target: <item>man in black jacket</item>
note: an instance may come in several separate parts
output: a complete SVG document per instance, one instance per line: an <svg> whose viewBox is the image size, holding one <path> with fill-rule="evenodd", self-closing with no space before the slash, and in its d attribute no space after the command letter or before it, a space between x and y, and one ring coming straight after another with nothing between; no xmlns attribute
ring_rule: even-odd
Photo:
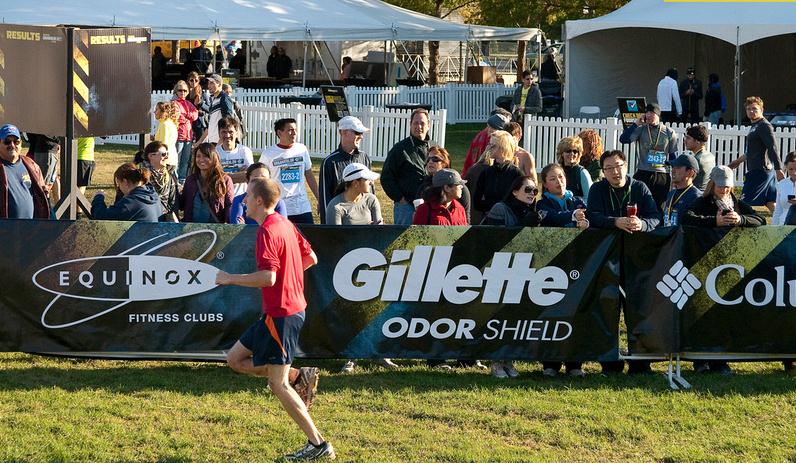
<svg viewBox="0 0 796 463"><path fill-rule="evenodd" d="M337 122L340 135L340 143L337 149L324 159L320 166L318 207L321 224L325 224L326 214L326 208L335 195L335 191L343 180L343 172L346 166L354 162L359 163L371 169L371 160L368 154L359 149L365 133L371 130L363 125L359 118L352 116L345 116ZM375 194L375 190L371 184L371 192Z"/></svg>
<svg viewBox="0 0 796 463"><path fill-rule="evenodd" d="M419 107L412 112L411 119L410 136L398 142L390 149L382 169L381 184L387 194L394 203L394 224L403 225L411 225L414 212L413 200L417 199L417 193L425 175L425 161L431 141L428 132L430 127L428 111Z"/></svg>
<svg viewBox="0 0 796 463"><path fill-rule="evenodd" d="M603 180L593 184L589 192L586 216L592 227L608 229L617 228L627 233L653 231L660 222L660 214L650 191L644 183L628 177L626 157L621 150L607 151L600 157L600 164L605 176ZM651 372L649 361L628 361L628 374L642 374ZM624 371L624 362L600 362L604 373ZM633 340L633 333L628 333L629 339Z"/></svg>
<svg viewBox="0 0 796 463"><path fill-rule="evenodd" d="M587 218L593 227L609 229L617 228L628 233L652 231L660 222L660 214L650 191L644 183L630 178L627 174L627 162L623 151L615 150L604 153L599 160L605 176L603 180L593 184L589 192L587 211ZM637 210L636 214L628 215L628 211L634 204Z"/></svg>

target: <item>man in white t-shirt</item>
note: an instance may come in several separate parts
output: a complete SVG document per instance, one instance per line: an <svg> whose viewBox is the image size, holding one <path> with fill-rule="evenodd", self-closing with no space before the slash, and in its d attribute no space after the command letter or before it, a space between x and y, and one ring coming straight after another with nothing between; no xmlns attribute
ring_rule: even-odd
<svg viewBox="0 0 796 463"><path fill-rule="evenodd" d="M270 169L271 178L279 183L281 187L282 198L285 202L288 218L294 223L313 223L312 210L305 187L305 182L309 187L317 200L318 196L318 185L313 173L309 153L306 146L296 142L297 136L297 129L296 120L291 118L285 118L276 121L274 125L276 134L279 140L277 144L266 149L259 160Z"/></svg>
<svg viewBox="0 0 796 463"><path fill-rule="evenodd" d="M254 161L252 152L250 148L236 142L240 137L240 126L238 120L230 115L221 119L218 123L219 143L216 147L223 170L231 177L235 187L235 196L245 193L247 188L246 177L246 170Z"/></svg>

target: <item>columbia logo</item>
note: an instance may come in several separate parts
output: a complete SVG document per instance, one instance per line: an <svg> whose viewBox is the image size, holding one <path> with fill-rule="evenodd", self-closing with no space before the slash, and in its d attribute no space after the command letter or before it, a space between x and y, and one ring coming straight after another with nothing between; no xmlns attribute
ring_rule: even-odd
<svg viewBox="0 0 796 463"><path fill-rule="evenodd" d="M672 303L676 304L679 310L682 310L689 297L693 295L695 291L701 287L701 282L686 268L680 259L670 269L668 274L664 275L661 281L657 283L656 288L666 297L670 299Z"/></svg>

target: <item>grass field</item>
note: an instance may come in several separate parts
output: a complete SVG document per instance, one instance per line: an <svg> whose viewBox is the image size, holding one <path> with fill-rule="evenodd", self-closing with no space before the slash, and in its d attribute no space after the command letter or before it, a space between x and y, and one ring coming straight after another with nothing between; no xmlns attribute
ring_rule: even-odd
<svg viewBox="0 0 796 463"><path fill-rule="evenodd" d="M600 375L597 364L586 364L586 378L545 378L538 363L517 363L521 376L518 380L495 380L486 372L466 368L447 372L429 370L419 361L398 361L403 368L391 372L364 361L354 374L339 374L342 361L297 361L322 367L319 395L312 413L322 432L336 446L338 461L349 462L745 462L796 461L796 377L786 376L779 363L734 363L735 376L695 375L686 367L685 376L695 386L689 392L671 392L662 374L666 365L654 364L657 375L638 377ZM0 356L0 462L268 462L303 445L304 439L266 388L265 380L237 375L222 364L177 362L129 362L61 359L3 352ZM110 189L112 169L133 156L130 147L99 146L96 187ZM451 126L447 145L456 156L454 166L459 167L468 143L480 126ZM380 193L385 214L391 216L391 203Z"/></svg>

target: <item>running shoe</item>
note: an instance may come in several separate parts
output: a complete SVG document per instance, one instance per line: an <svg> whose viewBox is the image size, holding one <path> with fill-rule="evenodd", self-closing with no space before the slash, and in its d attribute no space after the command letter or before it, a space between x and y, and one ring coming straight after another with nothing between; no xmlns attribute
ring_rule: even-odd
<svg viewBox="0 0 796 463"><path fill-rule="evenodd" d="M391 359L387 358L382 358L384 359L380 359L376 360L376 363L385 368L390 369L398 369L399 365L395 364Z"/></svg>
<svg viewBox="0 0 796 463"><path fill-rule="evenodd" d="M503 368L507 375L511 378L515 378L519 377L519 373L516 369L513 364L513 362L504 362L503 364Z"/></svg>
<svg viewBox="0 0 796 463"><path fill-rule="evenodd" d="M491 373L494 378L505 379L509 377L509 376L505 370L503 364L499 362L492 362L491 367Z"/></svg>
<svg viewBox="0 0 796 463"><path fill-rule="evenodd" d="M351 373L354 371L356 364L354 360L348 360L342 368L340 373Z"/></svg>
<svg viewBox="0 0 796 463"><path fill-rule="evenodd" d="M284 456L284 459L288 461L294 461L328 459L332 460L336 458L334 450L331 444L327 441L318 446L313 445L309 440L306 445L297 451L293 453Z"/></svg>

